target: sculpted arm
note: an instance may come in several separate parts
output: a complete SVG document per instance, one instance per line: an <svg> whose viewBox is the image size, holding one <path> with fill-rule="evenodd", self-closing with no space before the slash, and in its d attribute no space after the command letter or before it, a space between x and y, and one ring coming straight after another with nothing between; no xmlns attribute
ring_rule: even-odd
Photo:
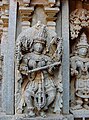
<svg viewBox="0 0 89 120"><path fill-rule="evenodd" d="M28 64L27 66L28 60L26 56L24 56L21 61L20 68L20 72L25 75L27 74L28 68Z"/></svg>
<svg viewBox="0 0 89 120"><path fill-rule="evenodd" d="M55 66L52 66L48 68L48 72L50 75L54 75ZM47 63L47 65L49 65L55 62L51 61L53 60L49 60Z"/></svg>
<svg viewBox="0 0 89 120"><path fill-rule="evenodd" d="M71 74L71 76L75 76L78 75L78 71L76 70L77 66L76 61L74 57L71 57L70 60Z"/></svg>

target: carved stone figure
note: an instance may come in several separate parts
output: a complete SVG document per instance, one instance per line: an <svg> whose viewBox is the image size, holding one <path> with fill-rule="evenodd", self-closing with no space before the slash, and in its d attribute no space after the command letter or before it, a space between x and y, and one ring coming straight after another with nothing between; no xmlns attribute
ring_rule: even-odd
<svg viewBox="0 0 89 120"><path fill-rule="evenodd" d="M71 59L71 72L72 80L74 80L75 96L75 103L76 101L75 105L72 106L71 109L74 110L84 109L89 110L89 61L88 52L89 44L87 42L87 38L85 34L83 33L80 38L80 42L77 45L76 55L72 56Z"/></svg>
<svg viewBox="0 0 89 120"><path fill-rule="evenodd" d="M45 111L46 111L51 107L53 108L53 112L59 112L61 111L62 103L62 98L61 94L63 90L62 88L62 84L59 79L59 83L56 83L54 73L61 63L61 42L57 40L59 39L56 37L54 37L48 47L48 44L47 37L49 37L47 27L39 22L37 24L31 28L30 29L33 35L33 38L31 38L29 31L28 33L30 37L27 37L25 36L20 39L18 37L16 49L17 53L17 63L19 75L20 75L18 85L19 86L17 91L18 95L17 94L18 98L21 97L19 98L21 99L17 99L18 106L17 104L17 111L21 113L24 109L22 108L26 107L27 109L27 113L29 117L34 117L32 116L39 115L45 117ZM55 44L57 48L54 47L54 52L52 57L52 52L50 52L51 48L52 48L53 44Z"/></svg>

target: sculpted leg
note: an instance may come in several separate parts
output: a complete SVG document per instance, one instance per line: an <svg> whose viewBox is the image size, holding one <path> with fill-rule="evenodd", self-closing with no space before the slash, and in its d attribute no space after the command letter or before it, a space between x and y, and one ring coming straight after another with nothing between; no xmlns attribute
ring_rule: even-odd
<svg viewBox="0 0 89 120"><path fill-rule="evenodd" d="M49 106L54 100L56 96L56 88L47 92L48 97L47 98L47 106Z"/></svg>
<svg viewBox="0 0 89 120"><path fill-rule="evenodd" d="M47 93L47 97L46 101L47 101L46 105L40 112L40 116L45 117L46 117L46 115L44 111L45 110L47 110L49 105L54 101L56 94L56 89L51 88L53 89L52 90L50 89Z"/></svg>
<svg viewBox="0 0 89 120"><path fill-rule="evenodd" d="M25 96L25 101L27 105L28 115L31 117L35 116L34 109L34 105L33 107L32 100L33 100L30 92L28 93L30 94L26 93Z"/></svg>

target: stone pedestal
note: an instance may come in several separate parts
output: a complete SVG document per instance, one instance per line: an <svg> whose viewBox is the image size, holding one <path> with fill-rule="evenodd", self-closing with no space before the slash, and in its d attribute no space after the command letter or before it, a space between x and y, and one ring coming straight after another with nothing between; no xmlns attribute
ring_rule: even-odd
<svg viewBox="0 0 89 120"><path fill-rule="evenodd" d="M49 115L49 117L44 117L46 118L40 117L35 117L33 118L29 117L31 118L25 117L23 116L25 115L6 115L2 114L1 116L0 114L0 120L74 120L74 119L73 115L69 114L70 115L65 115L65 116L57 114L53 115Z"/></svg>
<svg viewBox="0 0 89 120"><path fill-rule="evenodd" d="M81 119L86 120L87 117L89 120L89 110L83 109L79 109L81 110L70 110L70 111L74 116L74 118L83 118Z"/></svg>
<svg viewBox="0 0 89 120"><path fill-rule="evenodd" d="M54 116L50 116L45 118L41 117L31 118L20 118L20 120L64 120L65 116L64 118L61 114L61 117L60 115L56 115Z"/></svg>

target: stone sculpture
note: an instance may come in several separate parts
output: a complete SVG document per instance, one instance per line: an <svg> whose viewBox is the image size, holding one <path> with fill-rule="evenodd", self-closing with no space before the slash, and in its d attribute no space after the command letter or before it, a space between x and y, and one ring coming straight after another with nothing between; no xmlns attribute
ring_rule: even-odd
<svg viewBox="0 0 89 120"><path fill-rule="evenodd" d="M49 110L49 108L54 108L50 110L54 112L60 112L62 107L62 90L63 92L62 84L60 78L56 80L55 81L55 76L54 74L56 70L58 70L59 67L61 63L62 43L61 39L58 39L56 33L49 30L48 29L48 28L39 21L36 25L30 28L26 31L21 33L21 34L18 38L16 44L16 56L17 70L16 70L18 75L17 76L17 82L18 86L16 94L16 112L19 113L24 113L26 107L26 114L30 117L34 117L35 115L39 115L43 117L45 117L45 111ZM50 41L51 38L51 43Z"/></svg>
<svg viewBox="0 0 89 120"><path fill-rule="evenodd" d="M80 110L82 109L89 110L89 61L88 52L89 44L87 42L87 38L85 34L86 33L82 33L82 36L81 34L80 40L76 47L77 49L75 53L76 53L75 55L71 57L71 74L72 78L74 81L74 90L75 88L74 92L75 96L74 102L75 100L75 104L72 106L71 107L72 110ZM73 87L72 85L71 87ZM73 102L72 100L71 102Z"/></svg>

